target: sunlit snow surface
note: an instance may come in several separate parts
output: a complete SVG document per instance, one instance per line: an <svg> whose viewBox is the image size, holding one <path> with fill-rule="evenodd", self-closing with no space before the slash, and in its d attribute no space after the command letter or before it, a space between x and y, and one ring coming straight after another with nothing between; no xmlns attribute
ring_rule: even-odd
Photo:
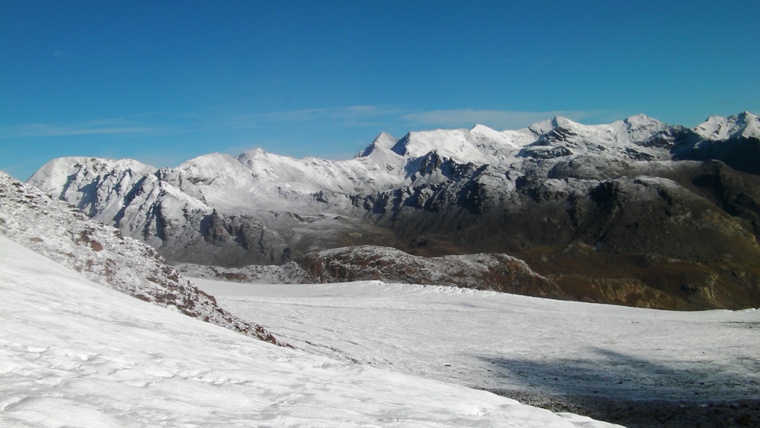
<svg viewBox="0 0 760 428"><path fill-rule="evenodd" d="M309 285L253 285L225 283L199 279L194 281L200 288L215 295L222 306L243 318L253 317L280 338L297 347L317 353L395 371L479 388L551 395L583 395L631 399L697 400L702 401L760 398L760 310L734 311L676 312L552 300L458 288L389 284L373 282Z"/></svg>
<svg viewBox="0 0 760 428"><path fill-rule="evenodd" d="M349 426L409 426L591 427L608 425L572 414L554 414L485 392L347 362L274 346L140 301L93 283L0 235L0 427L133 427L180 426L184 427L285 426L324 427ZM386 315L408 310L419 312L419 303L401 304L402 299L417 294L380 288L378 298L361 291L352 299L348 288L289 288L294 296L271 297L273 288L260 288L272 303L266 314L278 313L281 320L299 316L299 307L319 301L321 293L332 306L352 308L351 319L331 326L315 324L313 343L329 338L326 346L343 341L355 341L358 330L384 332L396 339L404 334L387 330L400 327L391 319L384 325L375 325L378 313L372 308L386 307ZM381 347L376 357L396 360L406 349ZM452 300L452 310L469 313L468 302ZM241 307L266 306L259 298L246 297ZM445 322L437 333L442 343L451 343ZM407 328L429 329L427 314L420 312L422 325ZM419 349L434 350L433 344L420 344ZM364 310L358 302L366 300L370 306ZM309 318L299 321L303 332ZM461 351L471 345L462 340ZM451 331L453 339L462 334ZM355 325L343 334L348 324Z"/></svg>

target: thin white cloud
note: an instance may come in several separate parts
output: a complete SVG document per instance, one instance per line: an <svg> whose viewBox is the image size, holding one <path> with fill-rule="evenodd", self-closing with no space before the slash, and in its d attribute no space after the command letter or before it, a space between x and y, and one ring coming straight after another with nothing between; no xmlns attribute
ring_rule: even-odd
<svg viewBox="0 0 760 428"><path fill-rule="evenodd" d="M366 125L382 125L386 123L403 123L412 128L430 126L451 128L456 127L467 127L480 123L498 129L516 129L557 116L562 116L577 121L592 117L596 117L601 113L594 111L566 110L538 111L483 110L475 109L447 109L427 111L411 111L407 109L385 106L359 105L334 108L319 108L272 112L240 116L225 123L229 126L239 126L270 122L339 122L343 125L361 126Z"/></svg>
<svg viewBox="0 0 760 428"><path fill-rule="evenodd" d="M252 116L252 119L256 119L270 121L312 121L326 119L351 120L364 118L386 116L399 113L399 110L368 105L351 106L334 108L317 108L286 111L271 112Z"/></svg>
<svg viewBox="0 0 760 428"><path fill-rule="evenodd" d="M418 111L386 106L358 105L335 108L318 108L246 114L231 114L213 109L181 113L153 112L117 118L70 123L45 123L13 125L0 128L0 139L34 137L48 137L98 135L159 135L192 133L201 131L253 129L259 127L286 127L288 123L306 123L329 126L355 127L404 128L400 130L419 130L427 128L452 128L469 127L480 123L496 129L517 129L557 116L563 116L576 121L582 121L589 118L596 119L609 115L604 112L565 110L543 111L525 111L458 109Z"/></svg>
<svg viewBox="0 0 760 428"><path fill-rule="evenodd" d="M197 112L149 112L121 117L66 123L60 122L24 124L0 127L0 138L49 137L85 135L157 135L178 134L219 129L240 129L252 127L249 119L243 120L212 112L201 111Z"/></svg>
<svg viewBox="0 0 760 428"><path fill-rule="evenodd" d="M116 124L109 121L94 121L82 123L65 125L59 124L42 124L44 123L19 125L0 128L0 138L46 137L85 135L138 134L155 133L159 131L158 128L136 125Z"/></svg>
<svg viewBox="0 0 760 428"><path fill-rule="evenodd" d="M191 112L151 112L123 117L68 123L40 123L13 125L0 127L0 139L38 137L50 137L96 135L157 135L176 134L229 129L249 129L256 128L264 124L274 124L300 122L326 123L330 126L366 126L371 119L385 118L398 111L365 105L336 108L317 108L263 113L231 114L215 109L209 109Z"/></svg>
<svg viewBox="0 0 760 428"><path fill-rule="evenodd" d="M266 126L278 126L282 123L306 123L318 125L352 127L379 126L385 123L399 120L399 116L405 114L405 111L390 107L382 107L367 105L352 106L329 108L316 108L292 110L227 115L216 113L206 118L206 128L225 129L248 129Z"/></svg>
<svg viewBox="0 0 760 428"><path fill-rule="evenodd" d="M560 110L550 111L516 111L494 110L460 109L452 109L448 110L438 110L410 113L403 115L404 119L414 124L418 124L445 127L468 127L478 124L483 124L496 129L517 129L526 127L534 123L552 118L556 116L562 116L577 121L597 115L597 112Z"/></svg>

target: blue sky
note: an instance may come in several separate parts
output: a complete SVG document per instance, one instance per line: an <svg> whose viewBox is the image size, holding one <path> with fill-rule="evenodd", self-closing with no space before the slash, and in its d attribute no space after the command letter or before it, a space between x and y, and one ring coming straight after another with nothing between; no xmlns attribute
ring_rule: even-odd
<svg viewBox="0 0 760 428"><path fill-rule="evenodd" d="M212 152L236 154L259 146L272 153L299 157L350 158L384 130L399 138L410 130L467 127L479 122L497 129L516 129L559 114L583 123L607 123L641 112L665 122L694 126L711 114L726 116L746 110L760 113L759 1L444 1L338 1L79 1L3 0L0 21L0 169L23 180L51 158L65 156L130 157L157 166L173 166L199 155Z"/></svg>

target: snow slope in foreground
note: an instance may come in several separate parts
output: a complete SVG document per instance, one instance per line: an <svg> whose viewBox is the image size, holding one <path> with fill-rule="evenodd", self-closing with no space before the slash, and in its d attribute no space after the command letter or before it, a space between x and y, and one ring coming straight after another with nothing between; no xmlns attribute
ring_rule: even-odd
<svg viewBox="0 0 760 428"><path fill-rule="evenodd" d="M0 426L60 427L67 426L107 427L156 426L298 426L321 427L352 426L495 426L592 427L609 425L571 414L554 414L485 392L343 362L270 345L103 288L0 235L0 389Z"/></svg>
<svg viewBox="0 0 760 428"><path fill-rule="evenodd" d="M317 353L395 371L483 389L524 392L545 395L596 395L614 399L716 401L760 398L760 310L733 311L675 312L543 299L500 293L456 288L367 282L309 285L236 284L197 279L194 284L215 296L222 306L241 317L251 316L291 345Z"/></svg>

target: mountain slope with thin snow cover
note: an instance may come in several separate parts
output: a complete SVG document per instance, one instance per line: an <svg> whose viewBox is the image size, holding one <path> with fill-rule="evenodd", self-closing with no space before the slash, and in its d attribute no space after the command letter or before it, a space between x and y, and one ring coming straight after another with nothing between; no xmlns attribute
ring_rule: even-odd
<svg viewBox="0 0 760 428"><path fill-rule="evenodd" d="M679 309L736 308L760 304L760 120L748 112L729 118L712 118L693 130L640 115L603 125L584 125L559 116L519 130L497 131L479 124L471 129L415 131L397 140L383 133L353 160L292 159L255 150L234 157L211 153L174 168L150 169L123 161L67 159L53 161L28 180L32 184L71 203L95 219L118 227L124 234L148 242L170 261L231 267L285 263L302 260L309 252L352 246L385 246L422 256L502 252L521 259L574 298L600 302Z"/></svg>
<svg viewBox="0 0 760 428"><path fill-rule="evenodd" d="M0 233L63 265L80 272L89 279L141 300L171 308L185 315L218 325L243 334L273 343L281 344L261 326L236 318L218 306L213 297L204 293L182 278L176 270L166 264L153 248L133 239L122 237L118 230L98 223L88 218L74 208L51 198L37 189L14 180L0 171Z"/></svg>
<svg viewBox="0 0 760 428"><path fill-rule="evenodd" d="M343 427L365 426L484 427L604 427L612 425L567 413L556 414L483 391L342 362L264 343L131 298L103 287L0 235L0 343L0 425L7 427L125 426L130 427L181 426L227 427L276 426Z"/></svg>

